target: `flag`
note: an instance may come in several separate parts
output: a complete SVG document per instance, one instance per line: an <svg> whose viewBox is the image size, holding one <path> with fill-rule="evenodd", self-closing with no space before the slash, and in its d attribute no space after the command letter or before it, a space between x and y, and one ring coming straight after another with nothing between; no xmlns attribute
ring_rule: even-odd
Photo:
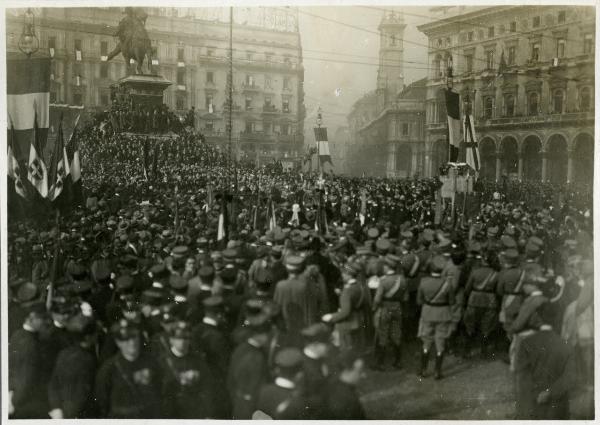
<svg viewBox="0 0 600 425"><path fill-rule="evenodd" d="M38 128L37 121L37 117L34 116L34 126L33 139L30 145L29 156L27 167L27 179L38 192L42 198L46 198L48 193L48 171L42 156L41 137L47 137L47 131L42 136Z"/></svg>
<svg viewBox="0 0 600 425"><path fill-rule="evenodd" d="M69 200L69 194L68 179L70 172L69 163L66 149L64 145L62 121L61 119L59 126L52 157L52 161L49 173L49 184L48 199L60 208L68 204Z"/></svg>
<svg viewBox="0 0 600 425"><path fill-rule="evenodd" d="M143 174L146 181L148 181L149 156L149 140L150 139L146 138L143 143Z"/></svg>
<svg viewBox="0 0 600 425"><path fill-rule="evenodd" d="M269 204L269 230L273 230L277 225L276 215L275 210L274 202L271 200Z"/></svg>
<svg viewBox="0 0 600 425"><path fill-rule="evenodd" d="M222 195L221 202L222 202L218 222L217 237L217 241L223 240L227 238L228 218L226 199L226 197Z"/></svg>
<svg viewBox="0 0 600 425"><path fill-rule="evenodd" d="M458 155L460 143L460 131L461 123L459 102L460 104L460 98L459 94L448 89L445 89L445 96L448 121L448 138L450 146L450 153L449 162L456 162Z"/></svg>
<svg viewBox="0 0 600 425"><path fill-rule="evenodd" d="M480 169L480 159L478 145L475 133L474 123L472 115L467 114L464 118L464 135L466 150L466 163L478 173Z"/></svg>
<svg viewBox="0 0 600 425"><path fill-rule="evenodd" d="M36 57L27 58L23 55L17 55L13 56L9 54L7 60L7 111L12 120L12 128L14 129L13 154L20 164L29 164L30 148L31 144L37 144L39 156L43 152L46 143L49 125L50 58ZM36 121L38 126L36 132L35 125Z"/></svg>
<svg viewBox="0 0 600 425"><path fill-rule="evenodd" d="M504 52L504 50L502 50L502 51L499 63L498 72L497 74L500 76L504 74L506 72L507 66L505 59Z"/></svg>
<svg viewBox="0 0 600 425"><path fill-rule="evenodd" d="M79 142L77 132L80 115L78 115L75 121L74 128L67 145L67 151L70 161L70 179L72 191L72 200L74 204L79 205L83 204L83 195L81 177L81 166L79 148Z"/></svg>
<svg viewBox="0 0 600 425"><path fill-rule="evenodd" d="M15 139L15 129L12 123L12 119L10 119L10 125L8 141L7 168L8 175L9 179L8 183L11 187L14 183L14 191L23 198L26 198L26 190L23 184L22 179L22 171L16 158L14 154L14 150L13 146ZM9 192L10 194L10 187Z"/></svg>
<svg viewBox="0 0 600 425"><path fill-rule="evenodd" d="M327 127L319 127L314 129L315 137L317 144L317 148L319 160L322 165L328 162L333 166L329 150L327 132Z"/></svg>

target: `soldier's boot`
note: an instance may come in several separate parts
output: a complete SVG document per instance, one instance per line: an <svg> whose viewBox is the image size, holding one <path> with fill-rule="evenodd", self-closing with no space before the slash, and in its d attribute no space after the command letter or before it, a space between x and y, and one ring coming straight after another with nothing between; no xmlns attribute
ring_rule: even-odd
<svg viewBox="0 0 600 425"><path fill-rule="evenodd" d="M436 354L435 363L435 374L434 379L438 380L442 379L442 366L443 364L444 352L442 352Z"/></svg>
<svg viewBox="0 0 600 425"><path fill-rule="evenodd" d="M419 377L423 377L425 376L425 372L427 369L429 358L429 353L426 349L421 352L421 356L420 367L418 375Z"/></svg>
<svg viewBox="0 0 600 425"><path fill-rule="evenodd" d="M396 345L395 347L394 345L394 358L393 367L397 369L401 369L402 367L402 352L401 347L400 345Z"/></svg>

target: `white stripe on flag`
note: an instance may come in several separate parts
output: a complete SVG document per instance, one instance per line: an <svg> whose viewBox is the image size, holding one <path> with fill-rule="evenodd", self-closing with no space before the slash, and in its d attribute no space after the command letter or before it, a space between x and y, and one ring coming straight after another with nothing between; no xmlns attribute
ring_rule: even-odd
<svg viewBox="0 0 600 425"><path fill-rule="evenodd" d="M218 229L217 240L219 241L225 238L224 223L224 215L222 212L220 215L219 213L218 225Z"/></svg>
<svg viewBox="0 0 600 425"><path fill-rule="evenodd" d="M322 141L317 143L319 147L319 156L329 156L330 154L328 143L327 141Z"/></svg>
<svg viewBox="0 0 600 425"><path fill-rule="evenodd" d="M34 121L37 115L38 128L49 128L49 92L44 93L31 93L15 95L7 95L7 110L13 121L14 128L17 130L27 130L34 128Z"/></svg>
<svg viewBox="0 0 600 425"><path fill-rule="evenodd" d="M459 148L460 144L461 134L461 123L460 119L455 119L449 116L448 117L449 141L451 145L456 146L454 147Z"/></svg>

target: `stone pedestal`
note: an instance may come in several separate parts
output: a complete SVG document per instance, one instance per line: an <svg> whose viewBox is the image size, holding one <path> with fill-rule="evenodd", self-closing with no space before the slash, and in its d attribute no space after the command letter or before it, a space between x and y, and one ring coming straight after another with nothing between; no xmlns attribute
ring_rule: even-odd
<svg viewBox="0 0 600 425"><path fill-rule="evenodd" d="M130 75L119 80L112 88L112 101L120 101L131 102L131 106L135 108L139 106L145 106L155 107L163 105L163 93L166 88L172 84L162 76L156 75L148 75L138 74L136 75Z"/></svg>

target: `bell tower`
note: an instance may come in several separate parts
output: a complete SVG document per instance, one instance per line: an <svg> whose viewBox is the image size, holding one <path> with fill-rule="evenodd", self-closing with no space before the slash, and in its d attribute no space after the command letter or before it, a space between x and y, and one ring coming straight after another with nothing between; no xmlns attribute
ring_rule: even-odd
<svg viewBox="0 0 600 425"><path fill-rule="evenodd" d="M379 65L377 77L377 102L378 112L391 105L399 92L403 89L404 85L403 64L403 44L404 30L406 26L402 12L390 11L385 11L378 28L380 34Z"/></svg>

